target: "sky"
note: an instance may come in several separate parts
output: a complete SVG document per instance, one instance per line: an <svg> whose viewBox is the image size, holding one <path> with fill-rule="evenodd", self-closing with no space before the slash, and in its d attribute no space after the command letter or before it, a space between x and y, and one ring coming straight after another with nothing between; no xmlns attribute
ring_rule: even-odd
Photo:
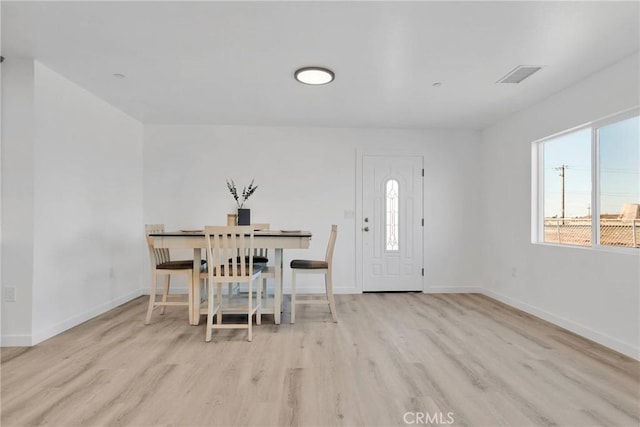
<svg viewBox="0 0 640 427"><path fill-rule="evenodd" d="M591 214L591 129L587 128L549 140L544 143L544 213L545 217L561 216L562 190L561 166L565 164L565 218L583 217ZM598 134L599 144L599 159L601 204L600 209L601 214L620 214L625 203L640 203L640 117L634 117L599 128Z"/></svg>

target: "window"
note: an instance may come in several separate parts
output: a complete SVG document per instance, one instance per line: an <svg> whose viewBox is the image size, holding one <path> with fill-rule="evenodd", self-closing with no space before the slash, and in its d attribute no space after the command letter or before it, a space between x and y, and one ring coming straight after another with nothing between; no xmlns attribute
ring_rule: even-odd
<svg viewBox="0 0 640 427"><path fill-rule="evenodd" d="M534 241L556 244L584 246L608 246L640 248L640 120L638 108L534 143L534 182L538 185L535 201Z"/></svg>
<svg viewBox="0 0 640 427"><path fill-rule="evenodd" d="M544 242L590 246L592 237L591 216L591 129L585 129L548 140L543 143L544 173Z"/></svg>
<svg viewBox="0 0 640 427"><path fill-rule="evenodd" d="M391 179L386 182L386 210L385 208L386 216L385 220L386 228L385 226L386 234L385 232L386 250L389 251L398 251L399 249L398 237L399 231L398 219L399 209L399 191L398 180Z"/></svg>
<svg viewBox="0 0 640 427"><path fill-rule="evenodd" d="M598 129L599 174L599 213L600 224L599 231L601 245L632 247L640 247L640 117L636 116L604 126Z"/></svg>

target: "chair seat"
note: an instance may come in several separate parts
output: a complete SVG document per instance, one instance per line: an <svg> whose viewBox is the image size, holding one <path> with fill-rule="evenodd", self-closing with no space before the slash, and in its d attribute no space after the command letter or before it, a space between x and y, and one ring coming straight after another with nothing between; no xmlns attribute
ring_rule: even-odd
<svg viewBox="0 0 640 427"><path fill-rule="evenodd" d="M177 260L175 261L168 261L160 264L156 266L156 269L163 270L189 270L193 268L193 260ZM201 260L201 271L206 270L206 260Z"/></svg>
<svg viewBox="0 0 640 427"><path fill-rule="evenodd" d="M254 265L257 264L267 264L269 261L267 257L254 255L253 257L253 261Z"/></svg>
<svg viewBox="0 0 640 427"><path fill-rule="evenodd" d="M324 261L316 260L292 260L290 264L290 268L303 269L328 269L328 262Z"/></svg>

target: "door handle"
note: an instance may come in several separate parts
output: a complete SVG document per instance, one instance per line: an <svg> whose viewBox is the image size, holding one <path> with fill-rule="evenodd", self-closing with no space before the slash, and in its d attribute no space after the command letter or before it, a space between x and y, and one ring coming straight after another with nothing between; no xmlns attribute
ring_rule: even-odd
<svg viewBox="0 0 640 427"><path fill-rule="evenodd" d="M368 232L369 231L369 227L365 227L364 226L363 231Z"/></svg>

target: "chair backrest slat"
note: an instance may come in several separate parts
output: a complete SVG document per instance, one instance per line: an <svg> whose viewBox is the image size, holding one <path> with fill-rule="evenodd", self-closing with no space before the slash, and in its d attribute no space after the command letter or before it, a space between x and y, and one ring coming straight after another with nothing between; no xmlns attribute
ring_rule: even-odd
<svg viewBox="0 0 640 427"><path fill-rule="evenodd" d="M325 259L325 262L331 264L333 256L337 234L337 225L333 224L335 225L332 225L331 232L329 240L327 247Z"/></svg>

